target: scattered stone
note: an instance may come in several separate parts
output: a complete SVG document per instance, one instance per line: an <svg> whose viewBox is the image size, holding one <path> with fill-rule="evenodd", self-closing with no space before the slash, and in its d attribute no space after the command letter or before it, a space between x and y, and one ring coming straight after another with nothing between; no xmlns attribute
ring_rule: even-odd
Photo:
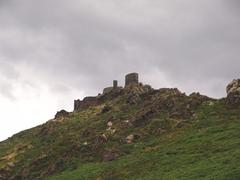
<svg viewBox="0 0 240 180"><path fill-rule="evenodd" d="M71 114L65 110L60 110L62 111L58 111L55 116L55 119L67 117Z"/></svg>
<svg viewBox="0 0 240 180"><path fill-rule="evenodd" d="M84 146L87 146L88 144L87 140L86 142L83 143Z"/></svg>
<svg viewBox="0 0 240 180"><path fill-rule="evenodd" d="M112 127L113 125L114 124L110 121L107 123L108 127Z"/></svg>
<svg viewBox="0 0 240 180"><path fill-rule="evenodd" d="M126 137L126 141L129 145L130 144L132 143L134 139L134 135L132 134Z"/></svg>
<svg viewBox="0 0 240 180"><path fill-rule="evenodd" d="M214 106L216 104L212 101L210 101L209 104L209 106Z"/></svg>
<svg viewBox="0 0 240 180"><path fill-rule="evenodd" d="M116 129L111 129L110 131L111 135L115 134L116 133Z"/></svg>

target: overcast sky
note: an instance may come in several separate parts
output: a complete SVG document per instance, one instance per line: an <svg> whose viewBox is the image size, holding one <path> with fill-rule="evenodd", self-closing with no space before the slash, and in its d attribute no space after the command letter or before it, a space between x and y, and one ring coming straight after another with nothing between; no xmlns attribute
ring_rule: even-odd
<svg viewBox="0 0 240 180"><path fill-rule="evenodd" d="M98 0L0 0L0 141L19 131L32 127L45 122L53 117L57 110L65 109L72 112L73 106L73 100L89 95L95 95L105 87L111 85L113 79L117 79L123 84L124 75L129 72L139 72L141 81L150 84L155 88L168 87L178 87L181 91L189 93L195 91L213 97L225 97L225 85L233 79L239 77L240 63L240 0L234 0Z"/></svg>

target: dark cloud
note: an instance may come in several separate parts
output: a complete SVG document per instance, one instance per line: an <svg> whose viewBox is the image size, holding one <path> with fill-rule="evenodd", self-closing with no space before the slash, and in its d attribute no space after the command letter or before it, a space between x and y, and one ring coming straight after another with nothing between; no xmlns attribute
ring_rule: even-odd
<svg viewBox="0 0 240 180"><path fill-rule="evenodd" d="M54 93L58 92L63 94L75 90L83 91L87 94L95 94L105 86L109 85L112 79L122 79L125 73L135 71L140 72L143 80L153 84L157 87L163 86L163 77L154 76L155 72L160 72L171 86L177 86L189 92L194 90L202 92L212 96L224 96L224 87L227 82L238 76L240 37L239 33L240 27L239 16L233 12L239 5L237 0L224 1L214 0L210 1L204 0L199 2L187 0L179 1L175 0L171 1L162 0L158 1L150 0L144 0L140 2L136 0L132 0L125 2L119 0L115 1L105 0L100 2L96 0L82 1L70 0L72 1L54 0L33 1L27 0L9 0L0 2L0 20L1 24L0 37L0 46L1 62L9 62L18 74L18 83L32 82L36 87L45 83ZM15 83L9 70L4 76L9 79L9 83ZM154 77L150 81L149 77Z"/></svg>

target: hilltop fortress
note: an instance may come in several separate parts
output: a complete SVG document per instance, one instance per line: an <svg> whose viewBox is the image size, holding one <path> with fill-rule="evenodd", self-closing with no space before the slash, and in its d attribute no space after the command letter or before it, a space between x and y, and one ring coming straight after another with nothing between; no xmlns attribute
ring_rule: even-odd
<svg viewBox="0 0 240 180"><path fill-rule="evenodd" d="M113 80L113 86L104 88L102 94L97 95L99 96L91 97L86 97L82 100L74 100L74 111L76 111L80 110L85 109L91 106L95 106L99 104L102 98L103 99L107 94L112 93L119 93L121 90L133 87L134 86L142 86L142 83L139 83L139 77L138 73L130 73L125 76L125 84L124 88L120 86L118 86L118 82L117 80Z"/></svg>
<svg viewBox="0 0 240 180"><path fill-rule="evenodd" d="M118 82L117 80L113 80L113 86L104 88L102 93L97 96L93 97L86 97L82 100L78 100L80 99L74 101L74 111L77 111L85 109L91 106L96 106L100 104L107 96L111 95L115 96L121 94L121 92L126 91L131 94L132 89L137 88L138 91L141 91L141 93L145 92L154 91L154 90L151 86L147 85L143 85L139 80L139 74L137 73L130 73L125 76L125 84L124 88L120 86L118 86ZM229 105L236 105L240 104L240 79L236 79L229 83L226 89L227 94L226 101Z"/></svg>
<svg viewBox="0 0 240 180"><path fill-rule="evenodd" d="M139 82L139 77L138 73L130 73L125 76L125 85L124 87L118 86L118 82L117 80L113 80L113 86L104 88L102 93L97 96L94 96L86 97L82 100L78 99L79 100L74 100L74 111L79 111L84 110L90 107L97 106L102 104L108 100L125 94L126 95L128 96L128 101L127 103L131 104L135 104L138 102L140 95L148 93L153 93L156 91L167 91L171 90L167 88L163 88L158 90L153 89L150 85L143 85L143 83ZM227 97L222 99L227 101L226 102L228 105L233 106L240 105L240 79L236 79L229 83L226 89L227 93ZM57 113L55 117L56 118L62 117L70 115L68 111L63 110L58 112ZM172 89L175 93L180 94L182 93L179 90L175 88L176 89ZM194 97L195 95L200 96L200 94L198 93L192 93L189 97Z"/></svg>

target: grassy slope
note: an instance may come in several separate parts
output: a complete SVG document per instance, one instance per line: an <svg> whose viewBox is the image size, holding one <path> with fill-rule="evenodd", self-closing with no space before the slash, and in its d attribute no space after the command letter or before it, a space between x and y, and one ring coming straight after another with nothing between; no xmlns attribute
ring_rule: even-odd
<svg viewBox="0 0 240 180"><path fill-rule="evenodd" d="M77 112L72 113L70 117L57 121L51 121L43 125L20 133L5 142L0 143L0 169L5 167L9 163L14 163L14 168L10 169L12 175L21 175L29 179L34 179L37 177L47 177L51 179L140 179L229 179L240 179L240 112L239 108L231 109L225 105L224 101L216 101L214 105L209 105L208 101L196 109L194 116L187 119L181 118L170 118L163 109L161 114L156 113L145 125L125 127L123 125L123 121L140 114L147 109L151 109L155 99L155 95L152 99L149 107L148 102L135 106L125 104L125 98L123 96L107 102L114 107L109 113L101 113L102 106L90 108L85 111ZM104 144L95 144L96 137L104 133L107 134L106 128L109 120L113 121L113 127L118 131L113 135L109 135L108 142ZM184 96L179 99L175 95L167 96L163 93L158 103L165 103L164 98L167 99L177 100L174 106L174 109L184 108L183 102L188 102L188 98ZM105 150L111 150L116 149L120 152L121 156L113 161L102 161L102 155ZM122 142L128 135L133 133L140 134L141 138L130 144ZM164 130L159 133L159 128ZM89 145L83 145L86 141ZM162 98L163 95L167 97Z"/></svg>
<svg viewBox="0 0 240 180"><path fill-rule="evenodd" d="M70 171L65 171L59 175L58 175L48 179L58 179L94 179L98 178L103 179L197 179L240 179L240 114L239 110L233 110L227 109L220 103L211 107L207 105L203 105L198 112L198 117L185 128L176 132L168 133L159 137L150 136L147 141L129 145L132 150L131 154L123 157L111 162L88 163L80 164L76 170Z"/></svg>

